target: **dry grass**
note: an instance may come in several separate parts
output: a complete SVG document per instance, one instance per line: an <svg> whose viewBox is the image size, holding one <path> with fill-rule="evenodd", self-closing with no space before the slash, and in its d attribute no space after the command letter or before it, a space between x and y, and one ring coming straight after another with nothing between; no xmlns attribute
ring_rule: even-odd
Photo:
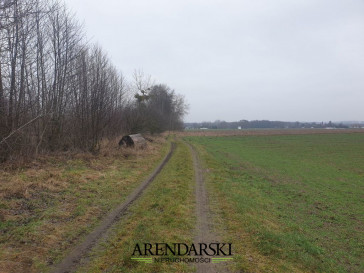
<svg viewBox="0 0 364 273"><path fill-rule="evenodd" d="M105 213L121 202L142 180L162 158L169 148L164 137L153 137L153 141L144 150L119 148L116 140L108 141L104 143L98 155L87 153L64 153L42 156L23 165L7 163L0 171L0 272L43 272L48 270L49 266L60 259L66 252L73 245L97 223Z"/></svg>
<svg viewBox="0 0 364 273"><path fill-rule="evenodd" d="M131 260L132 254L136 243L141 244L145 242L151 243L158 242L172 243L177 242L192 243L195 224L195 217L194 208L195 204L194 199L194 175L191 155L188 148L185 144L178 142L176 150L171 159L141 197L132 206L128 217L117 223L113 229L113 232L105 243L94 249L93 258L88 265L80 268L77 272L148 272L194 272L193 268L183 263L159 263L147 264L141 263Z"/></svg>

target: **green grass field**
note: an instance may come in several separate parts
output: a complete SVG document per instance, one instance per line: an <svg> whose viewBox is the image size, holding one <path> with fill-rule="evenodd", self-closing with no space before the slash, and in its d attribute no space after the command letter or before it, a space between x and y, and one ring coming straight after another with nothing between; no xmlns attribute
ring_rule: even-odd
<svg viewBox="0 0 364 273"><path fill-rule="evenodd" d="M186 137L186 139L197 147L201 157L205 163L207 184L209 191L212 208L218 213L215 221L220 223L220 228L223 232L225 241L233 241L235 257L231 267L232 271L265 272L364 272L364 245L363 241L364 207L364 134L332 134L328 135L253 136L225 137Z"/></svg>
<svg viewBox="0 0 364 273"><path fill-rule="evenodd" d="M364 137L361 133L345 134L269 135L231 136L184 136L185 140L195 146L202 164L210 209L209 220L216 239L233 244L233 260L225 263L232 272L364 272ZM147 150L117 150L109 155L65 160L55 159L39 165L37 171L30 168L0 172L0 272L48 272L53 264L59 262L71 248L98 224L103 216L126 198L155 167L167 152L170 140L161 139L152 143ZM135 243L192 243L198 232L196 207L194 167L190 148L176 136L177 147L170 160L155 179L129 208L127 213L113 225L107 237L92 250L92 254L76 272L195 272L196 264L148 262L131 260Z"/></svg>

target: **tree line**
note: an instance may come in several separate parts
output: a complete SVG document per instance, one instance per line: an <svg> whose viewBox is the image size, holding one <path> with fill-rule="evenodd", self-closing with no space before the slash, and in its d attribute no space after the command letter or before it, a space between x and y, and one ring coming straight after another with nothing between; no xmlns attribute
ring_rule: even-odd
<svg viewBox="0 0 364 273"><path fill-rule="evenodd" d="M342 123L324 122L287 122L281 121L259 120L254 120L250 121L246 120L242 120L233 122L229 122L217 120L218 121L212 122L189 123L185 123L185 127L189 129L198 129L202 128L213 129L239 129L237 128L246 129L289 129L312 128L317 128L315 129L324 128L348 128L348 126Z"/></svg>
<svg viewBox="0 0 364 273"><path fill-rule="evenodd" d="M103 138L112 138L124 133L149 132L153 133L181 129L186 108L184 98L165 85L157 84L142 72L136 71L129 82L117 69L100 46L89 43L81 25L77 20L60 1L34 0L0 0L0 162L19 155L36 155L44 152L74 149L97 151Z"/></svg>

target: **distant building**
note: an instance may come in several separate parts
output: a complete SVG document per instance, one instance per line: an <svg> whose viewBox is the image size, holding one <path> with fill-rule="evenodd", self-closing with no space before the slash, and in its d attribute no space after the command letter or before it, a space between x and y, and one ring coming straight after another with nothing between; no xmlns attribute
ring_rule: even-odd
<svg viewBox="0 0 364 273"><path fill-rule="evenodd" d="M238 130L241 130L243 128L240 126L238 126Z"/></svg>

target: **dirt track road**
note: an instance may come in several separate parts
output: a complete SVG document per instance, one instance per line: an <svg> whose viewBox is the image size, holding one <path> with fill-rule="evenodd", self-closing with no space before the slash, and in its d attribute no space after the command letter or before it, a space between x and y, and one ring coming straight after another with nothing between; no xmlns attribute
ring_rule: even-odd
<svg viewBox="0 0 364 273"><path fill-rule="evenodd" d="M126 213L135 200L137 200L148 186L160 172L170 159L175 149L175 143L172 143L169 152L163 160L150 176L121 204L103 219L100 225L87 235L83 242L76 246L59 264L54 267L52 272L57 273L66 273L75 272L83 263L87 263L90 250L107 237L107 232L112 226L116 222L126 217ZM194 239L195 244L202 243L212 243L220 241L218 235L214 231L209 205L208 194L205 185L203 171L197 151L193 146L187 143L193 158L196 186L195 184L196 207L196 214L197 218L196 229L196 235ZM229 272L223 263L218 264L210 263L196 263L197 273L220 273Z"/></svg>
<svg viewBox="0 0 364 273"><path fill-rule="evenodd" d="M219 242L219 236L213 232L213 225L209 205L208 194L206 189L204 180L203 171L198 154L196 150L192 145L188 144L190 148L193 158L195 174L196 184L196 198L197 234L195 238L195 243L207 243ZM220 273L229 272L223 263L219 264L209 263L197 263L197 273Z"/></svg>
<svg viewBox="0 0 364 273"><path fill-rule="evenodd" d="M149 177L131 194L127 198L124 202L117 207L102 220L100 225L95 229L88 235L86 237L83 242L76 246L59 264L55 266L52 272L57 273L68 273L76 271L82 259L87 258L87 255L92 248L97 244L102 237L109 229L113 224L123 218L131 204L141 196L143 192L148 186L155 178L170 159L175 149L175 143L171 143L171 147L169 152L163 160Z"/></svg>

